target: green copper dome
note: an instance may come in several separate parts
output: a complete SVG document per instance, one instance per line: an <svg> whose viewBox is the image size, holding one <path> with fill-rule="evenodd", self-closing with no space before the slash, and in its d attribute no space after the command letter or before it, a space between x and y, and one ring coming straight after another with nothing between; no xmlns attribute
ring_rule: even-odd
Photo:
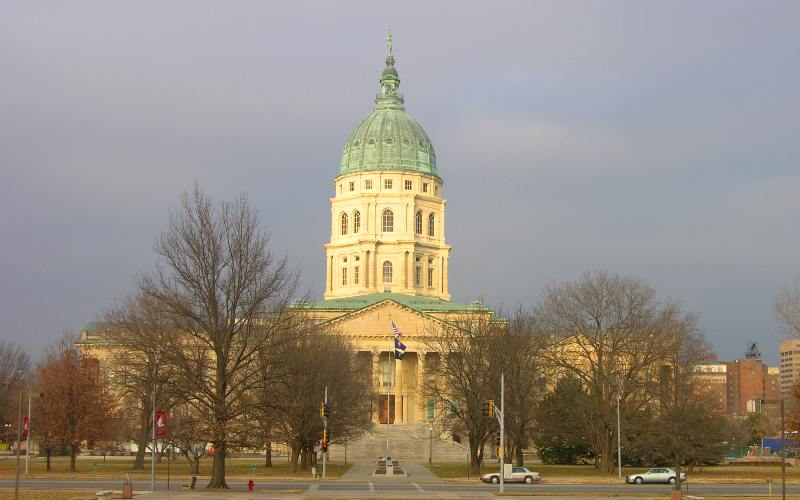
<svg viewBox="0 0 800 500"><path fill-rule="evenodd" d="M386 59L386 66L380 80L380 91L375 100L375 110L354 129L344 147L340 167L340 175L358 172L380 170L402 170L419 172L438 176L435 153L431 142L424 130L417 121L405 112L403 96L398 92L400 79L395 68L391 45L391 34L387 39L389 46L389 54Z"/></svg>

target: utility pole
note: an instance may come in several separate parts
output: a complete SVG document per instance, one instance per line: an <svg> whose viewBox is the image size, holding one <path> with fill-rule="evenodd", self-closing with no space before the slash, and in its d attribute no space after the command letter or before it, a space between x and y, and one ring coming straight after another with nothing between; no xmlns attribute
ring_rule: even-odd
<svg viewBox="0 0 800 500"><path fill-rule="evenodd" d="M327 427L328 395L328 388L326 385L325 389L324 400L323 424L324 428L323 435L323 445L322 449L323 453L322 474L322 479L325 481L326 477L327 449Z"/></svg>
<svg viewBox="0 0 800 500"><path fill-rule="evenodd" d="M16 467L15 490L15 500L19 500L19 489L20 467L20 447L21 443L22 421L22 416L24 396L24 391L20 391L19 409L18 416L18 428L16 456Z"/></svg>
<svg viewBox="0 0 800 500"><path fill-rule="evenodd" d="M781 469L782 491L782 500L786 500L786 462L785 439L785 417L784 400L782 396L780 400L781 424Z"/></svg>
<svg viewBox="0 0 800 500"><path fill-rule="evenodd" d="M155 491L156 469L156 423L155 419L156 405L156 364L154 361L152 373L153 375L152 398L152 411L151 415L152 437L151 460L151 491Z"/></svg>
<svg viewBox="0 0 800 500"><path fill-rule="evenodd" d="M619 395L617 397L617 431L618 459L618 478L621 479L621 434L620 411L620 401L621 399Z"/></svg>
<svg viewBox="0 0 800 500"><path fill-rule="evenodd" d="M29 394L27 414L28 418L28 432L26 438L26 444L25 475L28 475L29 468L30 446L31 420L31 402L32 394L29 388Z"/></svg>
<svg viewBox="0 0 800 500"><path fill-rule="evenodd" d="M495 415L499 423L500 429L500 446L498 452L500 459L500 469L499 492L502 495L504 491L504 416L504 374L501 373L501 384L500 407L499 413Z"/></svg>

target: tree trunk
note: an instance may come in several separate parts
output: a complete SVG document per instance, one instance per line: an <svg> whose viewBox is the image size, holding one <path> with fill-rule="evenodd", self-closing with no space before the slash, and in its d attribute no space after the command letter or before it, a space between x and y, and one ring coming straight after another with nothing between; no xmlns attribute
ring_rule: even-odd
<svg viewBox="0 0 800 500"><path fill-rule="evenodd" d="M290 456L291 470L293 472L297 472L299 455L299 450L294 444L291 448Z"/></svg>
<svg viewBox="0 0 800 500"><path fill-rule="evenodd" d="M70 472L76 472L76 452L75 448L71 446L70 449Z"/></svg>
<svg viewBox="0 0 800 500"><path fill-rule="evenodd" d="M267 441L265 453L265 466L267 467L271 467L273 466L272 459L272 443L271 441Z"/></svg>
<svg viewBox="0 0 800 500"><path fill-rule="evenodd" d="M478 475L480 474L481 465L482 459L482 447L479 439L475 435L474 437L471 432L469 436L470 460L470 467L471 473Z"/></svg>
<svg viewBox="0 0 800 500"><path fill-rule="evenodd" d="M521 467L523 466L523 452L522 447L518 443L515 447L514 452L514 466Z"/></svg>
<svg viewBox="0 0 800 500"><path fill-rule="evenodd" d="M51 449L48 445L45 450L46 452L46 471L49 472L51 471Z"/></svg>
<svg viewBox="0 0 800 500"><path fill-rule="evenodd" d="M212 465L212 476L207 488L215 488L228 489L225 479L225 454L226 456L225 446L224 445L216 449ZM214 443L216 447L218 443Z"/></svg>
<svg viewBox="0 0 800 500"><path fill-rule="evenodd" d="M302 449L301 447L301 457L300 466L301 470L307 470L308 466L309 459L309 454L307 448L303 447Z"/></svg>
<svg viewBox="0 0 800 500"><path fill-rule="evenodd" d="M146 448L146 441L137 440L136 443L138 447L133 465L132 470L144 470L144 460Z"/></svg>

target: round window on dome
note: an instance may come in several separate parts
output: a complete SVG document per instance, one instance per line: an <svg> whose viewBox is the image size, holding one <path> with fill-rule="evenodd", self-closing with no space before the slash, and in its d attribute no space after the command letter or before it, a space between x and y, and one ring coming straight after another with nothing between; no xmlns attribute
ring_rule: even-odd
<svg viewBox="0 0 800 500"><path fill-rule="evenodd" d="M371 144L375 144L375 139L373 138L371 138L368 140L368 144L373 145Z"/></svg>
<svg viewBox="0 0 800 500"><path fill-rule="evenodd" d="M359 145L359 141L355 141L353 145L354 147L358 147Z"/></svg>
<svg viewBox="0 0 800 500"><path fill-rule="evenodd" d="M393 142L394 141L390 138L388 138L384 141L388 144L392 144Z"/></svg>
<svg viewBox="0 0 800 500"><path fill-rule="evenodd" d="M406 138L407 139L403 139L403 141L402 141L404 145L409 145L410 143L410 141Z"/></svg>

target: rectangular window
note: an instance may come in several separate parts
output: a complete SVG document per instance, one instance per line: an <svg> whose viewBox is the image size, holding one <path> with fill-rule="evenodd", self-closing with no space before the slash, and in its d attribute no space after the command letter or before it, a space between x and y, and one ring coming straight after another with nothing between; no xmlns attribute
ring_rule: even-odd
<svg viewBox="0 0 800 500"><path fill-rule="evenodd" d="M342 270L342 285L346 287L347 283L348 273L347 274L348 269L345 267L343 267Z"/></svg>
<svg viewBox="0 0 800 500"><path fill-rule="evenodd" d="M352 192L355 190L355 182L351 181L350 183L349 181L349 191Z"/></svg>
<svg viewBox="0 0 800 500"><path fill-rule="evenodd" d="M423 192L426 193L428 192L428 183L426 182L424 183L423 184Z"/></svg>
<svg viewBox="0 0 800 500"><path fill-rule="evenodd" d="M438 192L439 188L440 187L436 186L434 188L434 193L437 197L438 196Z"/></svg>
<svg viewBox="0 0 800 500"><path fill-rule="evenodd" d="M417 266L415 268L414 278L416 287L421 285L421 267Z"/></svg>
<svg viewBox="0 0 800 500"><path fill-rule="evenodd" d="M405 190L409 190L408 191L412 190L413 185L411 180L405 180L404 187L405 185Z"/></svg>
<svg viewBox="0 0 800 500"><path fill-rule="evenodd" d="M354 265L353 282L356 285L360 284L359 283L359 267L357 264L355 267Z"/></svg>
<svg viewBox="0 0 800 500"><path fill-rule="evenodd" d="M373 187L373 181L371 180L365 180L365 189L367 190L371 190Z"/></svg>
<svg viewBox="0 0 800 500"><path fill-rule="evenodd" d="M428 287L433 287L433 283L434 269L432 268L428 268Z"/></svg>
<svg viewBox="0 0 800 500"><path fill-rule="evenodd" d="M393 189L392 188L392 179L384 179L384 189L389 190Z"/></svg>

